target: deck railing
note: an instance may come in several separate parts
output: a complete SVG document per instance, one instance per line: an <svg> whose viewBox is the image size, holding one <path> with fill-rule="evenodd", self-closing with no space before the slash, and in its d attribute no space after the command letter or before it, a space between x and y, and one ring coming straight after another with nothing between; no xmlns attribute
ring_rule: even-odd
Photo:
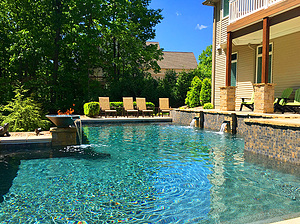
<svg viewBox="0 0 300 224"><path fill-rule="evenodd" d="M283 1L281 0L230 0L229 5L229 23L231 23L236 21L240 19L258 11L262 9L268 8L270 6L278 2Z"/></svg>

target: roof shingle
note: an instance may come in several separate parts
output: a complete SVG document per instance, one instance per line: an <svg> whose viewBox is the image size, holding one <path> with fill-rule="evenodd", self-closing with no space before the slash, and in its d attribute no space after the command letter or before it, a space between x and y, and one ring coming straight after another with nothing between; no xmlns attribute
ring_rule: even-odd
<svg viewBox="0 0 300 224"><path fill-rule="evenodd" d="M193 52L174 52L164 51L163 54L163 60L159 61L158 62L158 63L162 70L163 69L196 69L197 67L197 62Z"/></svg>

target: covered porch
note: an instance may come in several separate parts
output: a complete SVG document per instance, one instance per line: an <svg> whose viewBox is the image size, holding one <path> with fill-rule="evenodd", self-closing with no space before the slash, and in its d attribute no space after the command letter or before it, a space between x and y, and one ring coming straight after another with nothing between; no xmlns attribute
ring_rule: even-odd
<svg viewBox="0 0 300 224"><path fill-rule="evenodd" d="M293 88L293 92L290 97L290 101L294 99L295 91L300 88L300 65L299 61L300 43L300 7L299 8L300 1L293 1L294 6L288 8L284 11L280 4L271 7L272 10L262 12L258 11L249 16L240 18L238 21L231 20L227 28L227 45L222 47L226 52L226 67L225 86L220 88L220 111L234 111L239 109L241 104L241 98L251 98L254 91L254 113L274 113L274 99L281 96L282 92L287 88ZM291 0L286 2L291 4Z"/></svg>

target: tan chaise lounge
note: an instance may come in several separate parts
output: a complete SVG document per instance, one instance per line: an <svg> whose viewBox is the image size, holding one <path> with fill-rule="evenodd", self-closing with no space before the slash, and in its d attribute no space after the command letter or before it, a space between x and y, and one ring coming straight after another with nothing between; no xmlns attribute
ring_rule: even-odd
<svg viewBox="0 0 300 224"><path fill-rule="evenodd" d="M109 97L99 97L100 111L100 115L104 113L105 117L107 117L107 115L111 115L111 117L114 113L115 117L117 117L117 111L115 109L111 109L110 104Z"/></svg>
<svg viewBox="0 0 300 224"><path fill-rule="evenodd" d="M153 110L147 108L146 105L146 99L144 98L136 98L136 102L138 111L141 112L143 117L148 113L150 117L151 114L153 117Z"/></svg>
<svg viewBox="0 0 300 224"><path fill-rule="evenodd" d="M169 98L159 98L159 107L158 111L159 115L161 113L163 117L163 113L170 113L171 108L169 106Z"/></svg>
<svg viewBox="0 0 300 224"><path fill-rule="evenodd" d="M123 112L125 117L125 113L126 114L128 118L128 114L131 113L136 115L134 116L138 116L138 110L134 109L133 102L133 98L131 97L123 97Z"/></svg>

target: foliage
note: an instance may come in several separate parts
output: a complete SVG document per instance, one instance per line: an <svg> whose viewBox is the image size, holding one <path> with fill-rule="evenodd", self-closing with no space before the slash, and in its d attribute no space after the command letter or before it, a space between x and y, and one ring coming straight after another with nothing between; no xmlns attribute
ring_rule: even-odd
<svg viewBox="0 0 300 224"><path fill-rule="evenodd" d="M203 105L203 109L213 109L214 107L212 103L206 103Z"/></svg>
<svg viewBox="0 0 300 224"><path fill-rule="evenodd" d="M100 106L99 102L88 102L90 103L85 103L84 106L84 114L89 117L94 117L99 115L100 110Z"/></svg>
<svg viewBox="0 0 300 224"><path fill-rule="evenodd" d="M98 83L89 78L98 67L102 69L108 85L118 91L119 82L124 83L128 79L133 81L138 70L146 70L150 68L158 70L157 60L161 59L162 49L157 49L156 45L146 45L146 41L155 37L154 27L162 20L161 10L154 10L149 8L150 1L146 0L127 1L117 0L95 0L91 1L77 0L31 0L21 1L1 0L0 5L0 97L0 104L14 97L12 88L16 80L20 81L30 93L34 93L35 100L39 101L48 112L56 112L57 108L64 110L75 104L75 110L80 113L83 107L83 103L87 102L100 95L108 94L114 92L103 87ZM120 100L120 94L113 100ZM142 72L139 81L144 78Z"/></svg>
<svg viewBox="0 0 300 224"><path fill-rule="evenodd" d="M22 86L16 88L14 92L15 92L15 97L6 105L2 109L3 113L8 115L4 116L3 123L9 123L10 127L10 131L18 132L19 131L33 131L37 128L41 127L43 129L50 127L50 121L43 120L41 115L42 111L40 105L33 100L32 97L25 97L24 95L27 91Z"/></svg>
<svg viewBox="0 0 300 224"><path fill-rule="evenodd" d="M172 106L178 107L182 105L184 105L186 96L188 91L189 91L191 84L191 82L195 76L195 70L193 71L187 72L183 72L185 71L179 73L178 76L174 89L174 93L176 102L175 105L173 103Z"/></svg>
<svg viewBox="0 0 300 224"><path fill-rule="evenodd" d="M176 84L177 78L177 73L173 70L167 70L163 79L159 79L158 82L157 93L158 97L162 97L169 98L171 106L172 105L174 105L176 100L175 99L174 92L174 88Z"/></svg>
<svg viewBox="0 0 300 224"><path fill-rule="evenodd" d="M211 79L212 67L212 45L208 45L210 46L207 46L206 50L203 51L199 57L199 63L197 69L198 70L200 74L198 74L198 75L201 80L205 80L203 79L207 78Z"/></svg>
<svg viewBox="0 0 300 224"><path fill-rule="evenodd" d="M151 108L154 109L155 108L155 104L151 102L146 102L146 106L147 108Z"/></svg>
<svg viewBox="0 0 300 224"><path fill-rule="evenodd" d="M113 108L123 108L123 102L110 102L110 107Z"/></svg>
<svg viewBox="0 0 300 224"><path fill-rule="evenodd" d="M192 81L191 84L190 90L187 92L187 96L185 102L190 108L196 107L201 105L200 102L200 93L202 85L202 82L198 76L195 76Z"/></svg>
<svg viewBox="0 0 300 224"><path fill-rule="evenodd" d="M207 78L205 78L202 83L202 86L200 94L200 100L202 105L211 101L211 80Z"/></svg>

